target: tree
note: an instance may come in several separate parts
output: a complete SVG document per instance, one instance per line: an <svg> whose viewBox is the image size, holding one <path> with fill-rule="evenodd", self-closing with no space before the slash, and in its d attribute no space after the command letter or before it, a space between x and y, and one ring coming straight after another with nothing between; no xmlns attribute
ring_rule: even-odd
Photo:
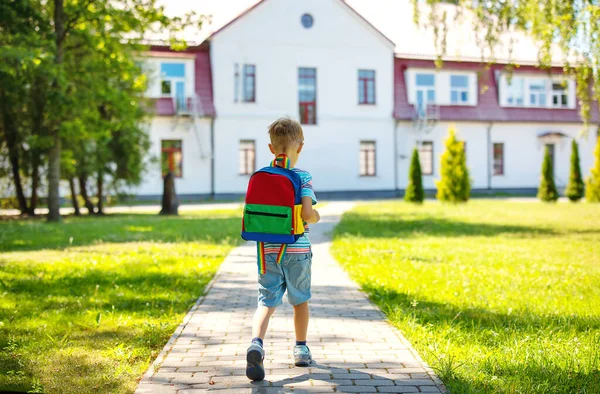
<svg viewBox="0 0 600 394"><path fill-rule="evenodd" d="M468 201L471 189L471 183L469 175L469 171L466 164L466 157L464 149L464 142L457 140L455 129L451 127L448 134L445 144L446 148L441 157L441 179L436 181L437 189L437 200L455 203Z"/></svg>
<svg viewBox="0 0 600 394"><path fill-rule="evenodd" d="M594 152L595 162L594 160L594 165L590 170L590 176L587 178L586 183L585 197L588 202L600 203L600 136L598 136L596 146Z"/></svg>
<svg viewBox="0 0 600 394"><path fill-rule="evenodd" d="M164 178L164 183L162 201L162 208L159 214L162 215L178 215L178 208L179 204L175 189L175 177L173 172L169 171Z"/></svg>
<svg viewBox="0 0 600 394"><path fill-rule="evenodd" d="M540 185L538 189L537 197L541 200L547 202L555 202L559 197L554 180L554 171L553 166L548 147L546 145L544 155Z"/></svg>
<svg viewBox="0 0 600 394"><path fill-rule="evenodd" d="M409 182L405 193L404 200L410 202L422 203L424 199L424 191L422 181L422 175L419 157L418 149L414 147L409 172Z"/></svg>
<svg viewBox="0 0 600 394"><path fill-rule="evenodd" d="M495 0L484 1L456 0L451 2L457 5L447 5L448 0L428 0L424 2L412 0L415 23L428 25L433 33L433 40L437 50L438 64L440 66L446 53L449 24L470 23L475 43L482 52L482 63L490 64L496 62L494 55L499 48L512 54L514 42L520 41L514 32L519 32L530 37L539 44L538 56L540 68L548 69L556 62L561 62L566 72L574 76L577 83L577 94L580 104L580 114L586 124L591 119L591 106L593 102L600 103L600 24L600 6L597 0L571 1L550 1L528 0L517 1ZM509 71L520 65L513 63L506 66ZM484 57L484 53L492 54ZM420 14L426 14L423 19Z"/></svg>
<svg viewBox="0 0 600 394"><path fill-rule="evenodd" d="M581 199L584 195L584 184L582 178L580 166L580 161L577 142L573 138L572 143L572 148L571 159L570 174L568 184L565 191L565 195L572 201L575 202Z"/></svg>

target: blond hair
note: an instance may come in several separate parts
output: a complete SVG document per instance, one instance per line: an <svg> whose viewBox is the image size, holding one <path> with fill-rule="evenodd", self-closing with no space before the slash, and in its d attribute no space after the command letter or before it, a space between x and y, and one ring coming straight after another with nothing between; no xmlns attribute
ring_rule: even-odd
<svg viewBox="0 0 600 394"><path fill-rule="evenodd" d="M287 151L289 149L299 145L304 141L303 131L300 123L289 118L285 117L277 120L270 125L268 131L271 143L276 150L283 152Z"/></svg>

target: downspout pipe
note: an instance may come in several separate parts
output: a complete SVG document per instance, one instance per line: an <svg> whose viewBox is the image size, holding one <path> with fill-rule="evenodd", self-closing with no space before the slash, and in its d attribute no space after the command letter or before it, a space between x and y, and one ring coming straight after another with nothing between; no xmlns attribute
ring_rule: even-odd
<svg viewBox="0 0 600 394"><path fill-rule="evenodd" d="M487 189L490 190L492 189L491 181L492 177L492 171L491 167L492 161L492 152L491 131L493 126L493 122L488 123L487 132Z"/></svg>
<svg viewBox="0 0 600 394"><path fill-rule="evenodd" d="M215 200L215 194L216 196L215 189L215 137L214 133L215 117L212 115L210 123L210 196L212 200Z"/></svg>
<svg viewBox="0 0 600 394"><path fill-rule="evenodd" d="M394 183L395 193L396 197L399 197L399 193L398 172L398 129L399 121L395 119L394 132L394 161L393 159L394 165Z"/></svg>

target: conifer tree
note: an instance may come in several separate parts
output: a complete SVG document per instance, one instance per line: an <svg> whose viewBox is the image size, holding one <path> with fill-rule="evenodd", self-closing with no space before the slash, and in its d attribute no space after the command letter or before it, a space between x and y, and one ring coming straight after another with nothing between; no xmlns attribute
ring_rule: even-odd
<svg viewBox="0 0 600 394"><path fill-rule="evenodd" d="M590 171L590 176L587 178L586 185L585 195L588 202L600 203L600 134L597 140L596 147L594 153L595 160L594 161L594 165Z"/></svg>
<svg viewBox="0 0 600 394"><path fill-rule="evenodd" d="M409 173L409 181L404 198L405 201L410 202L422 203L424 199L424 191L422 181L422 175L418 151L417 148L414 148L412 156L410 168Z"/></svg>
<svg viewBox="0 0 600 394"><path fill-rule="evenodd" d="M542 168L542 172L540 184L538 191L537 197L541 200L547 202L555 202L559 197L554 180L554 173L553 166L550 155L548 147L546 145L545 149L544 158Z"/></svg>
<svg viewBox="0 0 600 394"><path fill-rule="evenodd" d="M469 201L471 188L471 181L469 175L469 171L466 164L466 157L464 149L464 143L456 139L456 133L454 128L450 128L448 136L445 142L446 149L441 157L441 179L436 181L437 189L437 194L436 196L438 200L456 203Z"/></svg>
<svg viewBox="0 0 600 394"><path fill-rule="evenodd" d="M566 196L572 201L575 202L579 200L583 197L584 193L584 184L582 178L580 166L580 161L577 142L573 138L572 143L572 148L571 159L570 174L568 183L567 187L565 191Z"/></svg>

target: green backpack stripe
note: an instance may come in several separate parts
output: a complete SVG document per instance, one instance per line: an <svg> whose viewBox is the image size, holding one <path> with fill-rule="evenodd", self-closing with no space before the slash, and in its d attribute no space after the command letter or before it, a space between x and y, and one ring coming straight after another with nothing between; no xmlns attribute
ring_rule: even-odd
<svg viewBox="0 0 600 394"><path fill-rule="evenodd" d="M244 212L244 224L246 232L256 232L274 234L290 234L292 231L292 207L255 204L246 204Z"/></svg>

